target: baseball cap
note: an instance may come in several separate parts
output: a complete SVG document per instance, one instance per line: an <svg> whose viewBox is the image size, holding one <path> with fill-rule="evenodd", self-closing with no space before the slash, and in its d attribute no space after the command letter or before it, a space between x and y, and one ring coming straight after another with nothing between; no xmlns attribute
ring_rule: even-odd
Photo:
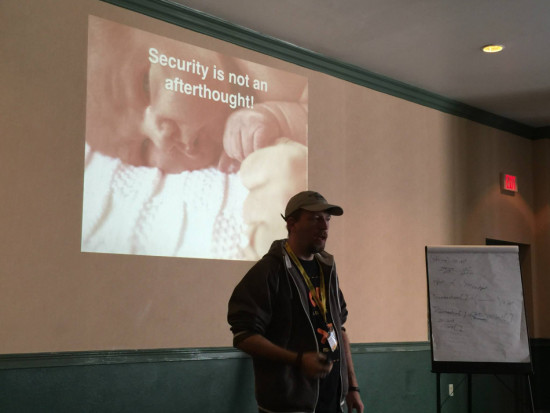
<svg viewBox="0 0 550 413"><path fill-rule="evenodd" d="M339 216L343 214L343 210L340 206L329 204L325 198L320 193L313 191L303 191L291 197L287 204L283 218L285 220L293 213L299 209L315 212L325 211L329 214Z"/></svg>

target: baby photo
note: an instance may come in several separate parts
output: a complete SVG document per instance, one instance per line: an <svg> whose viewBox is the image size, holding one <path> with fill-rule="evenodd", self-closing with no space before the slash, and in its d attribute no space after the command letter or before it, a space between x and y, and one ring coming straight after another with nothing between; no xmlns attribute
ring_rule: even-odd
<svg viewBox="0 0 550 413"><path fill-rule="evenodd" d="M255 260L267 251L269 241L280 235L282 225L271 218L281 213L290 195L307 188L308 98L307 78L150 33L90 15L89 20L84 191L81 251L89 252L247 260Z"/></svg>

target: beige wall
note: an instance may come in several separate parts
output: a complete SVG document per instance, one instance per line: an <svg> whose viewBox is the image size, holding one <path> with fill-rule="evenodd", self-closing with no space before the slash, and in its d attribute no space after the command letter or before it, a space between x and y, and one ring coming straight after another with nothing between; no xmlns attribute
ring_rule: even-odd
<svg viewBox="0 0 550 413"><path fill-rule="evenodd" d="M484 244L487 237L532 245L533 270L528 285L529 314L536 314L532 336L550 337L548 299L550 261L544 254L550 246L549 209L549 140L535 142L383 94L200 35L96 1L46 0L29 5L15 0L6 0L0 4L0 21L4 34L0 39L4 60L0 69L2 81L2 138L0 142L1 217L0 304L0 353L118 349L228 346L232 342L225 319L227 300L232 289L252 263L80 253L85 114L87 18L90 13L159 34L309 76L309 185L344 207L346 215L333 219L328 249L336 255L342 286L350 308L349 331L353 342L427 341L427 308L424 246L440 244ZM500 193L499 172L517 174L521 191L513 196Z"/></svg>
<svg viewBox="0 0 550 413"><path fill-rule="evenodd" d="M318 110L319 119L311 119L311 134L332 141L327 149L313 145L310 152L311 186L327 188L331 198L341 199L347 208L345 216L335 221L330 248L339 259L343 288L351 292L350 306L353 314L349 322L352 338L362 341L411 341L427 339L426 298L424 246L442 244L484 244L487 237L532 245L533 237L531 142L521 138L344 82L312 75L312 91L316 81L325 86L334 82L336 92L329 106L325 101ZM514 173L523 184L520 193L513 196L501 194L499 183L500 172ZM344 125L344 131L322 129L321 120L336 114L337 125ZM338 154L333 160L328 154Z"/></svg>
<svg viewBox="0 0 550 413"><path fill-rule="evenodd" d="M534 274L534 295L536 302L535 310L536 332L539 337L550 338L550 221L550 139L536 141L533 146L534 172L535 177L534 181L535 201L535 235L536 257L534 264L536 267Z"/></svg>

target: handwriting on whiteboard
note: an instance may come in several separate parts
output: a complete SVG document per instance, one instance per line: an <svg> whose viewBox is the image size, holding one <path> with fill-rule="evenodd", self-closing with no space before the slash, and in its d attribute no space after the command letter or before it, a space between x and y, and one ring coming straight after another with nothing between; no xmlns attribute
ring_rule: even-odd
<svg viewBox="0 0 550 413"><path fill-rule="evenodd" d="M437 351L443 360L492 361L509 361L509 358L523 360L525 356L523 337L527 335L520 330L526 329L523 310L523 299L519 269L519 261L516 266L517 257L512 254L465 252L460 251L429 253L427 257L432 338L434 347L434 361Z"/></svg>

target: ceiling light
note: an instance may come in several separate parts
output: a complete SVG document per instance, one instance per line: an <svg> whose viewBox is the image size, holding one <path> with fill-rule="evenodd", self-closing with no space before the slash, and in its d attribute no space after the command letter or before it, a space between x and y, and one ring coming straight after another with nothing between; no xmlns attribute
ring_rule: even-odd
<svg viewBox="0 0 550 413"><path fill-rule="evenodd" d="M483 52L488 53L497 53L503 50L504 48L504 46L503 45L491 44L482 47Z"/></svg>

